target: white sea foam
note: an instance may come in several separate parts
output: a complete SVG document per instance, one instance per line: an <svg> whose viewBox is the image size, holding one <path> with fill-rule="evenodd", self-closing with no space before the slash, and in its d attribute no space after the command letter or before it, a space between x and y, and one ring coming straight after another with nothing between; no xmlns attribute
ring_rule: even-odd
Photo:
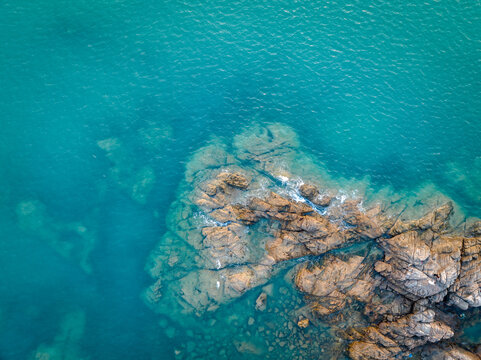
<svg viewBox="0 0 481 360"><path fill-rule="evenodd" d="M199 221L198 225L202 227L207 226L215 226L219 227L228 225L228 223L223 223L215 220L210 217L204 213L200 212L197 212L193 214L194 219L199 220Z"/></svg>

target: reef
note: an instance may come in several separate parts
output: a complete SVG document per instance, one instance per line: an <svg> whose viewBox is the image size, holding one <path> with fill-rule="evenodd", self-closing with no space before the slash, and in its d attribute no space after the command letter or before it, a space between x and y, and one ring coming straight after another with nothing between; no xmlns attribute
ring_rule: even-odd
<svg viewBox="0 0 481 360"><path fill-rule="evenodd" d="M456 343L456 333L461 326L459 312L481 306L481 222L458 220L453 202L437 194L425 199L403 198L370 193L367 185L360 195L360 183L345 180L342 188L315 159L304 152L295 133L288 127L272 124L264 127L257 125L237 135L231 145L218 139L196 152L187 166L185 176L168 216L168 230L150 257L146 268L156 281L145 293L145 299L154 310L164 314L193 314L205 316L270 282L272 278L287 270L286 279L303 297L303 305L295 309L292 320L301 331L327 323L340 343L327 349L324 358L336 358L343 354L353 359L390 359L416 356L427 359L480 359L475 351ZM262 346L236 340L235 347L239 352L263 354ZM270 297L264 289L255 299L255 311L264 312Z"/></svg>

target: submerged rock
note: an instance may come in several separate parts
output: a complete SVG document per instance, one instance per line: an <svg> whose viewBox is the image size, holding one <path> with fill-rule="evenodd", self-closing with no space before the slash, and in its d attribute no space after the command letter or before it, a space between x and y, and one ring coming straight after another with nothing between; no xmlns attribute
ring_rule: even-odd
<svg viewBox="0 0 481 360"><path fill-rule="evenodd" d="M261 311L265 311L267 306L267 294L264 292L263 292L257 297L256 302L256 307L255 305L256 310Z"/></svg>
<svg viewBox="0 0 481 360"><path fill-rule="evenodd" d="M133 149L129 149L119 138L108 138L97 142L98 147L105 151L106 156L113 165L109 170L109 174L112 181L118 185L122 189L135 201L141 204L146 204L149 193L151 192L156 181L156 176L152 167L148 165L140 166L135 166L136 162L133 155ZM146 132L145 137L149 136Z"/></svg>
<svg viewBox="0 0 481 360"><path fill-rule="evenodd" d="M35 238L37 238L46 243L60 255L66 258L77 262L86 273L91 273L90 254L95 245L96 239L96 234L82 223L78 222L68 222L60 221L49 215L47 209L44 204L36 200L30 200L21 202L17 205L16 210L17 219L19 227L26 233Z"/></svg>
<svg viewBox="0 0 481 360"><path fill-rule="evenodd" d="M85 357L81 356L80 346L80 342L83 336L85 325L85 312L78 310L67 314L62 320L59 331L58 333L50 344L41 344L34 353L31 358L33 360L77 360L88 359Z"/></svg>

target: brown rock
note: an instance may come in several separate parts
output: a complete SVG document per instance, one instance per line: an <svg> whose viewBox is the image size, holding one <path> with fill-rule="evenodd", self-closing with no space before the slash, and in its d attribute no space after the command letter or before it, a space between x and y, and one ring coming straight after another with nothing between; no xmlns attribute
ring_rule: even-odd
<svg viewBox="0 0 481 360"><path fill-rule="evenodd" d="M404 316L394 321L386 321L381 323L376 327L372 326L364 329L359 333L360 339L349 346L348 350L349 354L352 359L391 359L401 352L406 353L419 346L425 345L427 343L434 343L451 338L454 334L451 328L447 325L439 321L435 320L435 312L432 310L424 310Z"/></svg>
<svg viewBox="0 0 481 360"><path fill-rule="evenodd" d="M465 310L471 307L477 307L481 306L481 236L479 237L470 237L464 238L463 249L463 254L461 258L461 264L459 277L450 289L449 303Z"/></svg>
<svg viewBox="0 0 481 360"><path fill-rule="evenodd" d="M299 190L302 196L307 199L311 201L315 200L320 194L318 188L313 185L308 184L304 184L300 186Z"/></svg>
<svg viewBox="0 0 481 360"><path fill-rule="evenodd" d="M230 186L241 189L246 189L249 185L250 181L243 175L239 173L238 173L221 172L217 177L217 178Z"/></svg>
<svg viewBox="0 0 481 360"><path fill-rule="evenodd" d="M309 319L305 318L306 319L302 319L297 322L297 325L301 328L307 328L309 325Z"/></svg>
<svg viewBox="0 0 481 360"><path fill-rule="evenodd" d="M438 236L429 230L423 232L409 231L391 238L381 240L380 244L386 253L384 261L376 263L375 269L386 278L393 289L402 293L415 300L446 293L448 288L454 283L459 274L460 266L461 250L463 239L459 237Z"/></svg>
<svg viewBox="0 0 481 360"><path fill-rule="evenodd" d="M393 236L412 230L420 230L422 231L430 229L435 232L441 232L447 229L449 225L448 220L453 210L453 206L451 202L449 202L425 215L424 217L418 220L405 222L398 220L390 230L389 235Z"/></svg>
<svg viewBox="0 0 481 360"><path fill-rule="evenodd" d="M400 351L399 347L389 348L379 346L374 343L363 341L357 341L350 344L348 348L348 353L351 359L356 360L389 360L394 358Z"/></svg>
<svg viewBox="0 0 481 360"><path fill-rule="evenodd" d="M346 262L334 256L329 256L323 261L322 265L310 267L305 265L301 266L295 278L295 283L298 289L301 291L314 296L314 303L313 307L316 312L322 315L326 315L344 308L346 297L351 297L361 301L368 301L372 296L376 281L363 271L367 265L363 263L365 258L360 256L350 256Z"/></svg>
<svg viewBox="0 0 481 360"><path fill-rule="evenodd" d="M460 347L450 344L441 344L439 345L429 345L423 348L421 355L422 360L481 360L479 356Z"/></svg>

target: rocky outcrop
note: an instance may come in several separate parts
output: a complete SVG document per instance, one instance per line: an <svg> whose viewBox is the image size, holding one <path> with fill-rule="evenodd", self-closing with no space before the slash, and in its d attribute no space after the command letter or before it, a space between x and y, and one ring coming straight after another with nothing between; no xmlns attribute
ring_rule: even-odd
<svg viewBox="0 0 481 360"><path fill-rule="evenodd" d="M385 259L376 263L375 270L385 277L392 288L413 300L431 297L436 301L441 301L447 293L448 288L453 285L460 273L460 263L463 238L458 236L447 236L435 233L429 227L426 231L410 230L390 238L380 240L380 246L385 252Z"/></svg>
<svg viewBox="0 0 481 360"><path fill-rule="evenodd" d="M318 206L324 207L328 207L333 200L333 196L329 194L325 193L326 194L321 194L318 188L311 184L303 184L299 187L299 191L302 196L314 204Z"/></svg>
<svg viewBox="0 0 481 360"><path fill-rule="evenodd" d="M416 353L431 354L455 358L462 350L445 346L428 347L452 338L459 323L453 320L455 308L464 309L481 306L481 222L473 224L463 231L453 228L449 221L454 212L453 204L448 202L415 219L402 213L384 210L379 204L365 202L362 198L335 194L332 188L310 179L296 178L306 168L315 169L315 165L299 154L297 137L287 128L272 125L237 135L231 149L223 144L211 144L195 154L187 166L185 179L168 216L168 231L149 259L148 270L156 281L145 294L149 304L158 311L167 314L173 310L202 315L234 300L266 282L284 268L293 266L293 282L308 304L291 319L299 331L306 331L317 326L317 319L329 323L343 340L351 359L390 359ZM266 314L267 295L263 292L252 300L252 308ZM250 352L248 346L237 343L238 352Z"/></svg>
<svg viewBox="0 0 481 360"><path fill-rule="evenodd" d="M277 263L309 255L316 256L336 248L365 239L375 238L387 230L387 223L378 210L367 215L359 208L358 203L350 201L333 205L329 215L321 214L318 209L302 199L296 200L274 191L266 191L259 195L259 182L269 180L237 166L228 166L210 171L189 195L189 199L200 210L205 222L200 226L194 227L190 218L186 218L185 230L178 231L178 235L194 248L199 259L197 263L199 270L193 271L180 279L182 304L190 305L197 312L215 310L219 305L240 296L248 290L266 282L270 277ZM253 241L253 229L263 234L262 238ZM158 293L161 286L157 285L150 290ZM345 217L345 224L342 223L342 213Z"/></svg>

